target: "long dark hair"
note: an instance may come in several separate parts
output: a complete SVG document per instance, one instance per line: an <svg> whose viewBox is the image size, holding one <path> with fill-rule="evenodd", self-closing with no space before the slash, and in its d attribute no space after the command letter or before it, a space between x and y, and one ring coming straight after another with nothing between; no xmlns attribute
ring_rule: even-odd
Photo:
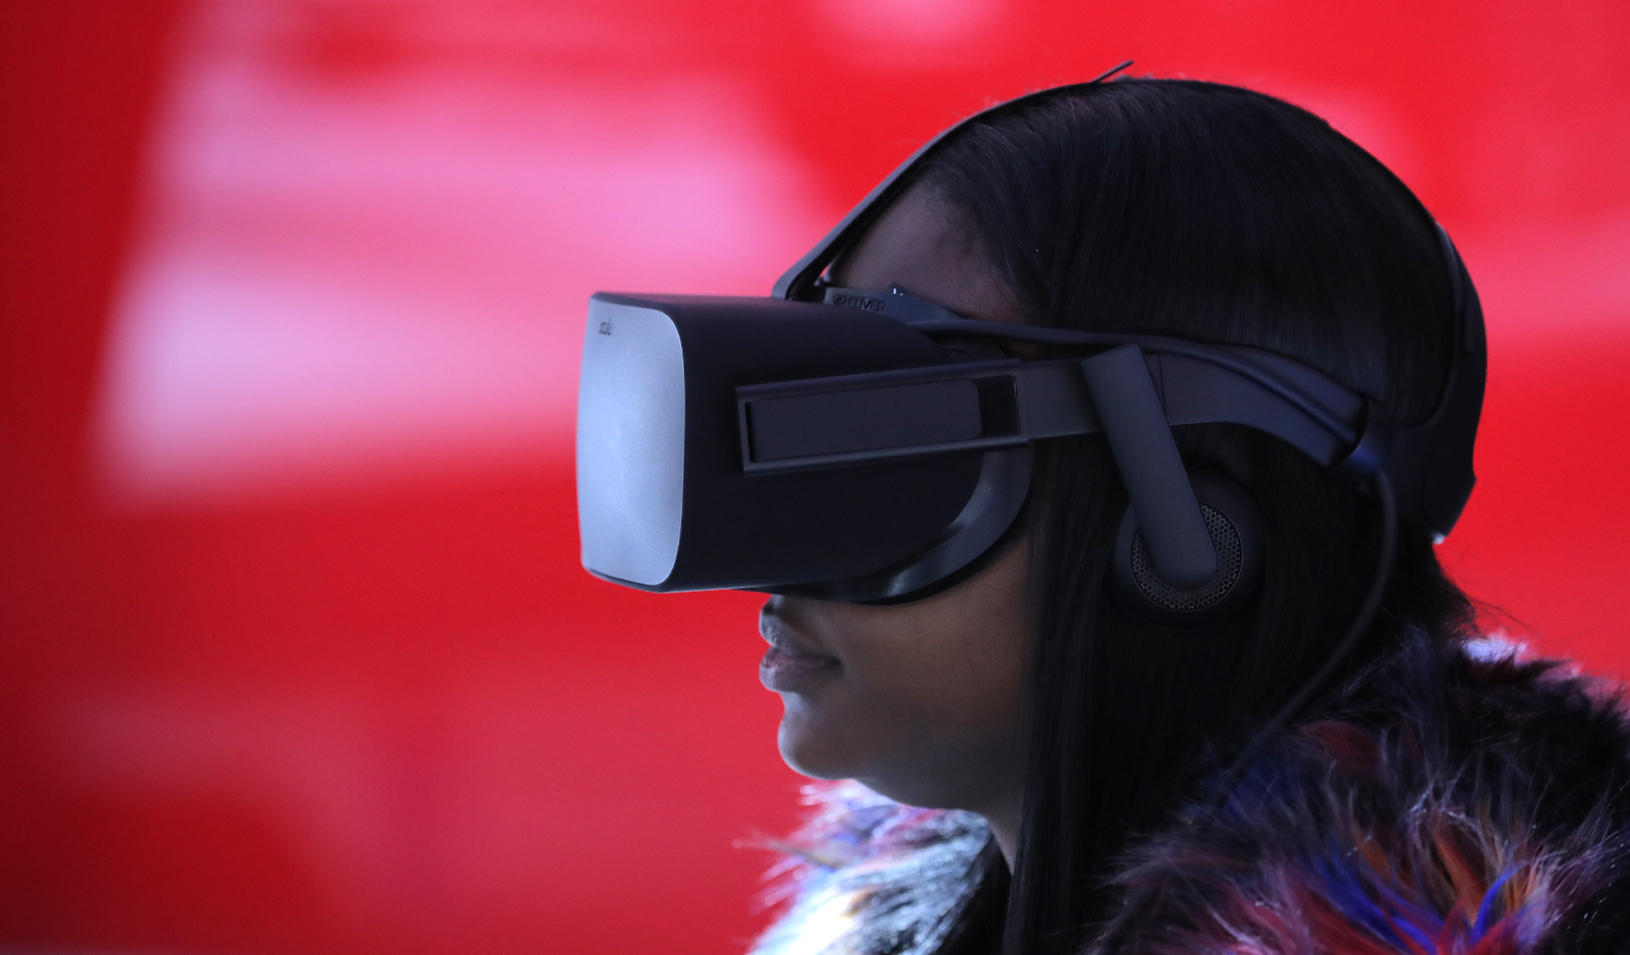
<svg viewBox="0 0 1630 955"><path fill-rule="evenodd" d="M924 180L944 197L1005 279L1027 322L1060 327L1150 333L1263 348L1298 359L1373 397L1404 422L1424 419L1440 398L1451 345L1451 284L1431 218L1406 186L1366 152L1305 110L1250 90L1193 81L1129 79L998 114L959 133L933 160ZM1105 590L1106 565L1126 497L1106 447L1097 436L1042 444L1031 504L1034 592L1031 662L1031 738L1020 843L1011 882L994 857L981 897L970 907L960 945L980 948L999 922L1010 955L1059 955L1077 950L1114 903L1102 881L1114 859L1139 832L1161 822L1196 777L1222 765L1331 654L1373 578L1381 533L1376 503L1338 483L1299 453L1261 434L1227 426L1177 428L1186 462L1225 474L1249 490L1263 515L1268 564L1250 611L1207 633L1153 627L1124 614ZM1404 526L1381 614L1341 671L1345 678L1398 644L1406 630L1450 634L1467 618L1466 599L1441 573L1426 530Z"/></svg>

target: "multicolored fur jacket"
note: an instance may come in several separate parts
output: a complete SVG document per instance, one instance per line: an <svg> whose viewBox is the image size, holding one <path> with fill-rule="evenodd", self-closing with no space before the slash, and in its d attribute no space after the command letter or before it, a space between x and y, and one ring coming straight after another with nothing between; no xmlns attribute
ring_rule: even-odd
<svg viewBox="0 0 1630 955"><path fill-rule="evenodd" d="M1355 683L1329 717L1282 734L1260 750L1229 797L1199 795L1162 830L1133 849L1105 888L1119 900L1114 913L1083 945L1083 955L1570 955L1630 951L1630 727L1615 693L1552 662L1522 660L1510 646L1482 640L1445 649L1419 637L1398 656ZM786 912L755 944L752 955L928 955L942 948L977 886L989 830L978 815L902 807L851 783L809 791L815 812L776 871Z"/></svg>

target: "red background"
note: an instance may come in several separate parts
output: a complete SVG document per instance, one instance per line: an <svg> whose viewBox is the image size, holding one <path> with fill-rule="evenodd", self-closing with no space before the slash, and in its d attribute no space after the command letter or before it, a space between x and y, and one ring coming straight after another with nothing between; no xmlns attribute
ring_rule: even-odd
<svg viewBox="0 0 1630 955"><path fill-rule="evenodd" d="M791 824L797 782L773 751L778 703L755 683L754 597L734 594L645 597L592 580L577 567L568 431L582 302L596 287L758 293L881 175L935 129L987 102L1137 58L1136 71L1242 82L1310 106L1394 166L1456 237L1484 296L1492 354L1476 495L1444 556L1497 624L1540 649L1613 674L1630 662L1616 604L1630 568L1620 408L1630 385L1630 8L1615 0L1305 3L1282 0L1156 0L1135 4L1008 0L557 0L219 0L197 3L6 2L0 8L4 169L0 169L0 947L187 952L736 952L761 921L749 906L764 857L731 844Z"/></svg>

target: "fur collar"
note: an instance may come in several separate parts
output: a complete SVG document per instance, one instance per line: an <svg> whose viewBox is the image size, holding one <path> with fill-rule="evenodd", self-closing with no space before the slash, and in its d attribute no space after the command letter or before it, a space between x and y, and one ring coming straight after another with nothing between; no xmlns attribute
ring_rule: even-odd
<svg viewBox="0 0 1630 955"><path fill-rule="evenodd" d="M1131 852L1107 886L1121 904L1083 948L1090 955L1528 955L1620 951L1630 946L1630 793L1630 733L1616 696L1552 663L1520 661L1513 650L1479 640L1444 652L1419 637L1397 658L1354 685L1331 718L1300 727L1267 745L1226 802L1199 793L1170 823ZM975 814L905 808L850 782L806 789L813 813L774 871L785 913L755 944L751 955L926 955L939 949L977 889L989 830Z"/></svg>
<svg viewBox="0 0 1630 955"><path fill-rule="evenodd" d="M969 812L927 810L899 805L851 781L837 784L805 786L805 801L813 810L804 827L788 842L771 844L786 856L767 876L776 884L767 897L772 904L788 902L787 912L755 943L751 955L930 955L944 942L980 881L981 868L977 863L990 836L984 818Z"/></svg>

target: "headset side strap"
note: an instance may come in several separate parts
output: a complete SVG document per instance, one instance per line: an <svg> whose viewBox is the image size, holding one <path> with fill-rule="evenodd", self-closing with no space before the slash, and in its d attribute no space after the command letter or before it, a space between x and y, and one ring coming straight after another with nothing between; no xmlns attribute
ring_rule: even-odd
<svg viewBox="0 0 1630 955"><path fill-rule="evenodd" d="M1167 417L1141 349L1136 345L1123 345L1080 362L1092 398L1157 571L1163 579L1178 589L1194 589L1211 579L1217 571L1216 552L1167 421Z"/></svg>

